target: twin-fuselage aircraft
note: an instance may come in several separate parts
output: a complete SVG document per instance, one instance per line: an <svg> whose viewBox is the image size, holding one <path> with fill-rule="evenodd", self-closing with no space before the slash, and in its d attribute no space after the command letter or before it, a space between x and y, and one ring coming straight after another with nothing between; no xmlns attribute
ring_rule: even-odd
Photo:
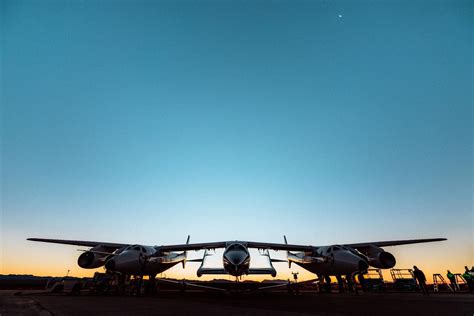
<svg viewBox="0 0 474 316"><path fill-rule="evenodd" d="M264 274L275 277L277 272L271 263L276 262L288 262L289 266L293 263L319 276L353 275L365 272L370 266L382 269L388 269L395 266L396 260L392 254L386 251L382 247L441 241L446 238L419 239L369 242L339 245L319 246L288 244L285 236L284 243L271 243L247 241L231 241L200 243L189 243L189 235L186 244L154 246L134 245L118 243L71 240L34 238L27 238L31 241L35 241L90 247L79 256L78 264L81 268L88 269L103 267L108 271L129 275L148 275L152 278L177 264L181 263L184 269L186 262L202 262L197 271L198 278L205 274L228 274L237 278L245 275ZM208 250L220 249L223 248L223 266L219 268L204 267L205 259L208 255ZM249 248L259 249L262 255L268 257L269 267L265 268L251 268L250 263L250 258ZM270 258L269 250L287 251L287 260L276 259ZM202 259L187 259L187 251L206 250Z"/></svg>

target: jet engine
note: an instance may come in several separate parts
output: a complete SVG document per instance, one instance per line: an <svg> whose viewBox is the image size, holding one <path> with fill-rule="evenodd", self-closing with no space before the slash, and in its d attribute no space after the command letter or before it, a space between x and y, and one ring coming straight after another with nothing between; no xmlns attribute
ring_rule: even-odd
<svg viewBox="0 0 474 316"><path fill-rule="evenodd" d="M108 270L131 274L144 270L149 260L148 256L146 254L145 249L141 246L136 245L124 250L124 251L117 255L109 259L105 264L105 268Z"/></svg>
<svg viewBox="0 0 474 316"><path fill-rule="evenodd" d="M101 246L97 246L88 251L87 251L81 254L78 259L78 265L82 268L88 269L92 269L100 267L104 265L107 259L108 255L106 254L95 253L94 251L98 251L98 252L102 251L105 252L106 250Z"/></svg>
<svg viewBox="0 0 474 316"><path fill-rule="evenodd" d="M396 263L396 259L395 258L391 253L387 252L380 248L377 248L381 251L376 252L372 252L371 254L366 257L368 257L369 265L374 267L377 268L387 269L392 268L394 267Z"/></svg>

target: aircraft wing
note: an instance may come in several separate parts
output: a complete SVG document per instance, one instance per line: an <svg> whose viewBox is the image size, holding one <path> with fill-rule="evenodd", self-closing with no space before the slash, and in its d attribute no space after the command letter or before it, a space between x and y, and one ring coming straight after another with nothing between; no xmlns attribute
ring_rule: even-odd
<svg viewBox="0 0 474 316"><path fill-rule="evenodd" d="M162 251L178 251L199 250L208 249L225 248L227 244L237 242L245 245L249 248L267 249L276 250L301 251L311 251L314 247L307 245L294 245L290 244L270 243L261 242L245 241L223 241L219 242L197 243L184 244L172 245L168 245L156 246Z"/></svg>
<svg viewBox="0 0 474 316"><path fill-rule="evenodd" d="M278 250L293 251L312 251L317 246L274 243L257 242L249 241L222 241L218 242L198 243L185 244L169 245L157 246L162 251L183 251L208 249L225 248L228 243L238 242L246 245L250 248ZM351 247L362 251L372 246L383 247L421 243L441 241L448 240L445 238L433 238L429 239L419 239L405 240L385 241L367 242L363 243L345 244L345 246ZM130 244L90 241L54 239L33 238L28 238L27 240L32 241L54 243L90 247L94 247L99 245L111 249L117 249L128 246Z"/></svg>
<svg viewBox="0 0 474 316"><path fill-rule="evenodd" d="M228 243L238 242L239 243L245 244L250 248L268 249L277 250L286 250L299 251L312 250L311 246L292 245L288 244L269 243L245 241L221 241L219 242L195 243L184 244L168 245L156 246L162 251L180 251L197 250L208 249L225 248ZM27 240L31 241L53 243L71 245L90 247L94 247L100 245L109 248L117 249L128 246L129 244L114 243L106 242L73 240L53 239L37 238L28 238Z"/></svg>
<svg viewBox="0 0 474 316"><path fill-rule="evenodd" d="M249 241L251 242L247 242L247 246L250 248L266 249L275 250L296 251L311 251L315 248L314 247L310 245L301 245L289 244L273 243L257 242L253 242Z"/></svg>
<svg viewBox="0 0 474 316"><path fill-rule="evenodd" d="M345 244L343 245L349 247L354 248L360 251L372 247L370 246L385 247L403 245L420 243L435 242L448 240L445 238L432 238L430 239L419 239L403 240L385 241L367 242L363 243Z"/></svg>
<svg viewBox="0 0 474 316"><path fill-rule="evenodd" d="M34 238L28 238L26 239L30 241L43 242L61 244L80 246L89 247L94 247L100 245L106 248L115 249L117 249L128 246L129 244L114 243L106 242L89 241L71 240L56 239Z"/></svg>
<svg viewBox="0 0 474 316"><path fill-rule="evenodd" d="M370 246L385 247L403 245L411 244L432 242L443 241L448 240L445 238L432 238L428 239L415 239L405 240L383 241L370 242L349 244L344 244L344 246L353 247L351 248L360 249L369 248ZM267 249L276 250L299 251L311 251L321 246L302 245L288 244L271 243L257 242L246 242L248 247L251 248Z"/></svg>
<svg viewBox="0 0 474 316"><path fill-rule="evenodd" d="M164 245L158 246L156 247L160 249L160 251L180 251L199 250L208 249L225 248L227 242L223 241L225 242L219 242L197 243L181 244L173 245Z"/></svg>

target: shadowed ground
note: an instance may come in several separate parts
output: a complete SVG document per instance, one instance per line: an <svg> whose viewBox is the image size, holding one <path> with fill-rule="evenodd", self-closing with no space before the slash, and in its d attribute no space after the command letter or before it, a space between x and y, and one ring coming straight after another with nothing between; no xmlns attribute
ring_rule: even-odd
<svg viewBox="0 0 474 316"><path fill-rule="evenodd" d="M417 293L363 294L357 296L352 294L326 294L322 295L306 294L299 296L292 296L282 293L264 293L233 296L212 294L203 292L193 292L181 294L176 292L161 292L158 297L106 296L96 296L38 295L38 294L14 296L12 291L1 291L0 296L0 315L7 315L112 315L116 314L125 315L139 314L156 315L213 315L217 314L236 315L293 315L302 314L325 315L465 315L472 316L474 312L474 295L464 294L442 294L426 296Z"/></svg>

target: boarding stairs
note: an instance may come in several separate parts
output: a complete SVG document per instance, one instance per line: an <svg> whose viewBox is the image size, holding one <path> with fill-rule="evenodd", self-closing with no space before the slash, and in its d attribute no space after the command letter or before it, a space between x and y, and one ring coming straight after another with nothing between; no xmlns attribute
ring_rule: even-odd
<svg viewBox="0 0 474 316"><path fill-rule="evenodd" d="M393 281L393 285L396 290L405 291L414 291L418 290L418 286L415 279L412 269L391 269L390 271Z"/></svg>
<svg viewBox="0 0 474 316"><path fill-rule="evenodd" d="M447 283L443 276L440 274L433 274L433 291L435 292L439 292L439 286L442 285L446 287L449 291L454 292L454 290L449 283Z"/></svg>
<svg viewBox="0 0 474 316"><path fill-rule="evenodd" d="M455 273L455 285L457 288L458 293L463 287L467 287L467 283L465 279L464 278L461 273Z"/></svg>

